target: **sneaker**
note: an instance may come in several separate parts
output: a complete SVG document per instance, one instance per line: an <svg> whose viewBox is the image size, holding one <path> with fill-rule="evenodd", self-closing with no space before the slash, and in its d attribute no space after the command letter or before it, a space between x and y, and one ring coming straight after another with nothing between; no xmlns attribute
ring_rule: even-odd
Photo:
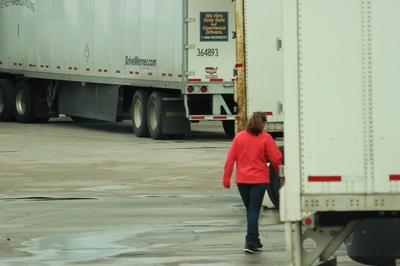
<svg viewBox="0 0 400 266"><path fill-rule="evenodd" d="M246 244L244 250L244 252L251 254L255 254L260 253L260 251L257 247L257 245Z"/></svg>
<svg viewBox="0 0 400 266"><path fill-rule="evenodd" d="M262 249L263 247L262 243L261 243L259 239L256 243L257 250L258 249Z"/></svg>

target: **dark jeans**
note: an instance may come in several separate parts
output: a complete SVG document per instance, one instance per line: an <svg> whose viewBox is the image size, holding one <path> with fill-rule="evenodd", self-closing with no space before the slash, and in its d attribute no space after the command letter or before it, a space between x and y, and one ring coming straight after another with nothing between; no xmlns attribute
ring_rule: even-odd
<svg viewBox="0 0 400 266"><path fill-rule="evenodd" d="M258 224L259 216L263 200L267 185L265 184L238 184L238 188L242 199L247 211L247 227L246 244L255 244L259 239L259 233Z"/></svg>

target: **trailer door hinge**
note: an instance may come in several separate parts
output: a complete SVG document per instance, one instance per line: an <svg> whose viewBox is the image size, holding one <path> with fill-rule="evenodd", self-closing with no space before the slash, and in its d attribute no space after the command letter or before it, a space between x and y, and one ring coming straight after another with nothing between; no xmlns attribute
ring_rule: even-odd
<svg viewBox="0 0 400 266"><path fill-rule="evenodd" d="M237 32L236 31L232 31L232 39L236 39L237 37Z"/></svg>
<svg viewBox="0 0 400 266"><path fill-rule="evenodd" d="M233 77L237 77L238 76L238 72L236 68L234 69L233 70Z"/></svg>
<svg viewBox="0 0 400 266"><path fill-rule="evenodd" d="M185 18L185 22L188 23L192 23L196 21L196 19L194 18Z"/></svg>
<svg viewBox="0 0 400 266"><path fill-rule="evenodd" d="M280 102L278 104L278 114L282 114L283 112L283 104L284 103Z"/></svg>
<svg viewBox="0 0 400 266"><path fill-rule="evenodd" d="M186 73L185 71L185 76L189 77L190 76L194 76L195 74L195 72L193 71L187 71Z"/></svg>

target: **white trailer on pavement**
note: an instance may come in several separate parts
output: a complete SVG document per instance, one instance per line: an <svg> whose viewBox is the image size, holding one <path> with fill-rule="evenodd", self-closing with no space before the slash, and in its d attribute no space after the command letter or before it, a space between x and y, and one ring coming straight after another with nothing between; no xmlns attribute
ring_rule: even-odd
<svg viewBox="0 0 400 266"><path fill-rule="evenodd" d="M309 265L318 259L327 260L359 222L369 217L388 219L399 216L400 206L400 147L398 137L400 133L399 107L400 83L398 72L400 68L400 38L398 33L400 2L393 0L330 1L326 0L283 0L283 48L285 120L285 161L284 172L286 182L281 191L281 220L287 223L287 235L291 235L291 224L295 224L294 242L298 252L291 252L293 265ZM309 217L304 224L300 223L305 217Z"/></svg>
<svg viewBox="0 0 400 266"><path fill-rule="evenodd" d="M400 121L397 117L400 113L400 74L400 38L398 34L400 2L395 0L359 0L355 1L339 0L245 0L246 39L247 105L249 115L254 111L273 112L270 121L275 122L275 113L279 114L276 119L284 123L284 138L285 160L281 175L286 177L279 198L280 219L286 226L286 236L290 265L307 266L317 263L334 265L331 255L358 226L369 229L361 234L370 234L370 244L355 240L361 236L353 233L349 245L377 245L373 242L383 246L366 254L366 248L359 261L375 265L393 265L399 254L398 247L387 246L400 241L399 231L386 232L384 226L400 219ZM381 229L359 225L372 220L380 220ZM390 237L381 240L380 235Z"/></svg>
<svg viewBox="0 0 400 266"><path fill-rule="evenodd" d="M282 4L280 0L246 0L244 7L245 34L246 66L246 86L247 114L249 118L253 112L258 111L264 112L268 117L267 130L271 133L278 133L283 132L283 89L281 38L282 38L281 7Z"/></svg>
<svg viewBox="0 0 400 266"><path fill-rule="evenodd" d="M230 0L29 0L25 1L0 1L0 121L17 120L21 122L47 121L50 117L65 114L77 120L81 118L115 121L131 118L136 135L143 137L150 134L153 138L162 138L168 135L182 135L188 131L190 122L205 120L223 121L226 132L232 135L234 130L235 108L233 97L233 76L235 61L235 3Z"/></svg>

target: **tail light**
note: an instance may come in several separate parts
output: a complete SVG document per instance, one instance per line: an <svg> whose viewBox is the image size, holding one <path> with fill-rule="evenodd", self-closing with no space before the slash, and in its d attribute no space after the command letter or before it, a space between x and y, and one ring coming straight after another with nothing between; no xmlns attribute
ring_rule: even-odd
<svg viewBox="0 0 400 266"><path fill-rule="evenodd" d="M189 86L187 89L187 90L189 93L193 93L194 89L194 87L193 86Z"/></svg>
<svg viewBox="0 0 400 266"><path fill-rule="evenodd" d="M202 86L200 90L201 90L202 93L206 93L208 90L209 89L205 86Z"/></svg>

